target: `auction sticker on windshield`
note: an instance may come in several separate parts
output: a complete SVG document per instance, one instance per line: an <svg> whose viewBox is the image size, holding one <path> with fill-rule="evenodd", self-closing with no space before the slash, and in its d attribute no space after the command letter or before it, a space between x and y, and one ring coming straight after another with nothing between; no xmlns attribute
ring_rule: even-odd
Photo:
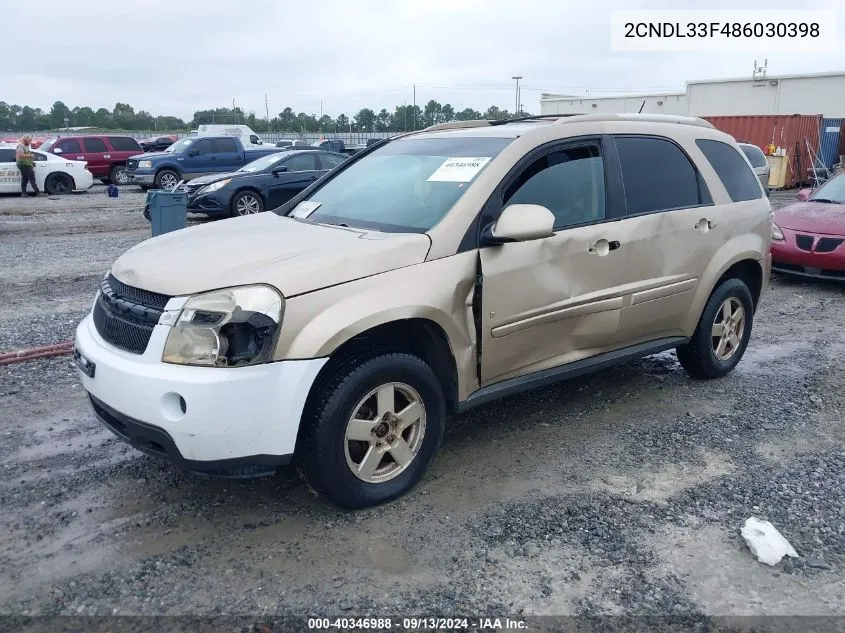
<svg viewBox="0 0 845 633"><path fill-rule="evenodd" d="M306 218L312 214L323 203L310 201L302 201L289 213L290 217L302 219Z"/></svg>
<svg viewBox="0 0 845 633"><path fill-rule="evenodd" d="M468 182L472 180L491 159L488 157L450 157L428 177L428 182Z"/></svg>

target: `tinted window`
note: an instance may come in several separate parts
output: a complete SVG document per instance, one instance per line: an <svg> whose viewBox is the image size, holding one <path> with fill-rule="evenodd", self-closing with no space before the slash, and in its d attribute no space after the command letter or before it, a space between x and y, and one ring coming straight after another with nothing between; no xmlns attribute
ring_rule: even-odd
<svg viewBox="0 0 845 633"><path fill-rule="evenodd" d="M107 151L107 148L105 144L101 139L93 138L86 138L82 140L86 152L91 153L103 153Z"/></svg>
<svg viewBox="0 0 845 633"><path fill-rule="evenodd" d="M233 139L222 138L224 139L214 139L214 145L216 153L238 153L238 147Z"/></svg>
<svg viewBox="0 0 845 633"><path fill-rule="evenodd" d="M282 164L288 168L288 171L304 171L315 170L315 153L311 152L304 153L295 155L284 161Z"/></svg>
<svg viewBox="0 0 845 633"><path fill-rule="evenodd" d="M115 151L137 151L140 153L142 149L136 139L129 137L108 137L109 142Z"/></svg>
<svg viewBox="0 0 845 633"><path fill-rule="evenodd" d="M551 210L555 217L555 229L597 221L605 218L605 188L603 162L597 145L589 145L580 147L563 149L541 157L528 166L505 192L504 199L505 207L514 204L538 204Z"/></svg>
<svg viewBox="0 0 845 633"><path fill-rule="evenodd" d="M672 142L665 139L645 137L621 137L615 139L621 167L628 214L631 215L696 206L713 202L697 170L683 151Z"/></svg>
<svg viewBox="0 0 845 633"><path fill-rule="evenodd" d="M212 141L208 139L204 139L196 142L191 149L196 150L202 155L214 153L213 148Z"/></svg>
<svg viewBox="0 0 845 633"><path fill-rule="evenodd" d="M36 161L46 161L48 160L47 155L39 152L33 152L33 160Z"/></svg>
<svg viewBox="0 0 845 633"><path fill-rule="evenodd" d="M78 154L82 152L79 141L75 139L60 139L55 146L55 148L61 149L63 154L75 153Z"/></svg>
<svg viewBox="0 0 845 633"><path fill-rule="evenodd" d="M0 149L0 163L5 163L9 162L14 163L16 160L15 149Z"/></svg>
<svg viewBox="0 0 845 633"><path fill-rule="evenodd" d="M759 181L747 163L736 149L729 144L719 141L707 139L698 139L696 143L712 166L723 183L731 199L735 202L758 199L764 195Z"/></svg>
<svg viewBox="0 0 845 633"><path fill-rule="evenodd" d="M328 154L321 154L319 157L322 169L331 169L341 164L345 161L345 157L341 157Z"/></svg>
<svg viewBox="0 0 845 633"><path fill-rule="evenodd" d="M758 147L751 145L743 144L739 146L751 163L752 167L756 168L767 167L767 161L765 156L762 151Z"/></svg>

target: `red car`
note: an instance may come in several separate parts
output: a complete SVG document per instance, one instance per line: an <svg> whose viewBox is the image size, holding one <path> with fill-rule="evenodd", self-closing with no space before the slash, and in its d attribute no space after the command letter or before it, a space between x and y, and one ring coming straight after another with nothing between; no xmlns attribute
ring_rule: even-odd
<svg viewBox="0 0 845 633"><path fill-rule="evenodd" d="M119 185L129 184L129 178L125 169L126 162L130 157L142 154L143 150L137 140L129 136L109 135L91 135L89 136L65 136L48 140L40 147L41 151L52 153L71 160L86 161L88 170L96 177L106 183L110 182Z"/></svg>
<svg viewBox="0 0 845 633"><path fill-rule="evenodd" d="M798 192L799 201L775 212L771 252L772 256L772 270L808 277L845 281L845 174L840 174L814 190L803 189Z"/></svg>
<svg viewBox="0 0 845 633"><path fill-rule="evenodd" d="M33 137L31 143L32 149L38 149L45 141L45 139L40 137ZM20 137L10 137L6 138L0 139L0 142L5 143L12 143L16 144L20 142Z"/></svg>

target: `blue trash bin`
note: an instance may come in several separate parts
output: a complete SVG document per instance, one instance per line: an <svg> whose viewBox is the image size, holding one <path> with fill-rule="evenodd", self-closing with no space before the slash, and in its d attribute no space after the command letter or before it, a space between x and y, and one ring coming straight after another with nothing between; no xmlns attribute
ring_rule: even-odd
<svg viewBox="0 0 845 633"><path fill-rule="evenodd" d="M186 227L187 207L187 193L178 191L150 190L147 194L144 216L151 221L152 237Z"/></svg>

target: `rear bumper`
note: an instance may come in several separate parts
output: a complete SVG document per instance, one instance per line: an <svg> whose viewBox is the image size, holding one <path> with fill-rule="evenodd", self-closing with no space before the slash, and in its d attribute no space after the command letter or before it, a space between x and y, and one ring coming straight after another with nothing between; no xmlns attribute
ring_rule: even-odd
<svg viewBox="0 0 845 633"><path fill-rule="evenodd" d="M82 173L74 175L74 190L79 191L83 191L89 189L93 184L94 177L92 173L88 170L84 170Z"/></svg>

